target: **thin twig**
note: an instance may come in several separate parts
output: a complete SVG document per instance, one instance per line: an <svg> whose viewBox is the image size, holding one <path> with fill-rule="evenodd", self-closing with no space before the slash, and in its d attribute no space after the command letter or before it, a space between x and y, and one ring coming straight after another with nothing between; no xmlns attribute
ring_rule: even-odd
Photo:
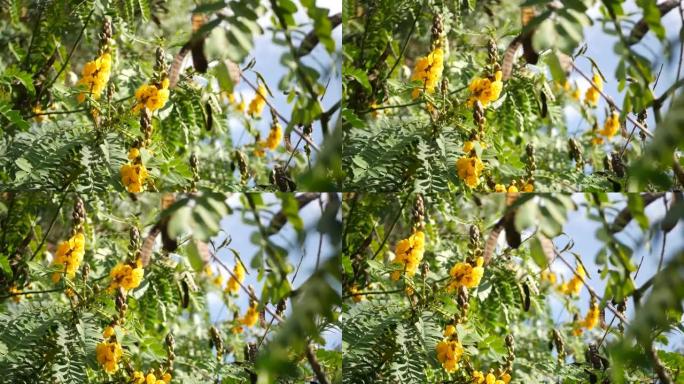
<svg viewBox="0 0 684 384"><path fill-rule="evenodd" d="M29 261L32 261L40 251L52 229L59 215L68 195L68 192L64 192L64 195L57 209L47 230L43 236L39 244L30 258Z"/></svg>

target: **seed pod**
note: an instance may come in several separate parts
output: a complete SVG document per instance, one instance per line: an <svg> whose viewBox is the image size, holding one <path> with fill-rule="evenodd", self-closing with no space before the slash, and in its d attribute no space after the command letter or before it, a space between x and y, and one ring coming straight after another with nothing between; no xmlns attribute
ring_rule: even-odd
<svg viewBox="0 0 684 384"><path fill-rule="evenodd" d="M413 219L414 227L418 230L422 231L424 228L424 202L422 194L417 194L412 213L413 215Z"/></svg>
<svg viewBox="0 0 684 384"><path fill-rule="evenodd" d="M191 168L192 173L191 188L191 192L197 192L197 182L199 181L200 175L199 177L198 164L198 159L195 153L193 152L190 157L189 161Z"/></svg>
<svg viewBox="0 0 684 384"><path fill-rule="evenodd" d="M223 356L223 352L224 348L222 339L220 333L216 327L215 326L211 326L210 331L211 345L215 347L217 352L217 361L221 361Z"/></svg>
<svg viewBox="0 0 684 384"><path fill-rule="evenodd" d="M235 160L237 161L239 170L241 175L241 182L243 185L247 183L249 176L247 164L247 159L245 155L242 151L235 151L234 156Z"/></svg>
<svg viewBox="0 0 684 384"><path fill-rule="evenodd" d="M647 111L644 109L638 114L637 118L637 122L639 122L644 128L648 128L647 121ZM639 130L639 135L642 141L645 141L647 137L645 133L640 129Z"/></svg>
<svg viewBox="0 0 684 384"><path fill-rule="evenodd" d="M129 248L132 252L133 251L137 250L140 246L140 233L137 227L134 226L130 228L129 235L130 237Z"/></svg>
<svg viewBox="0 0 684 384"><path fill-rule="evenodd" d="M581 148L578 143L574 138L570 138L568 142L570 149L570 158L576 161L576 169L581 170L584 168L583 153Z"/></svg>
<svg viewBox="0 0 684 384"><path fill-rule="evenodd" d="M625 167L621 157L619 153L615 151L613 153L612 151L611 162L612 168L616 175L621 178L625 176Z"/></svg>
<svg viewBox="0 0 684 384"><path fill-rule="evenodd" d="M556 329L554 329L553 332L553 341L555 345L556 349L558 353L558 360L560 364L563 364L565 360L565 354L564 341L560 332Z"/></svg>
<svg viewBox="0 0 684 384"><path fill-rule="evenodd" d="M143 134L144 138L142 146L148 146L151 142L152 129L151 120L151 116L150 111L146 108L142 108L141 111L140 121L141 131Z"/></svg>
<svg viewBox="0 0 684 384"><path fill-rule="evenodd" d="M80 229L85 218L85 210L83 200L77 196L75 201L74 208L72 213L72 217L74 222L74 228L76 231Z"/></svg>
<svg viewBox="0 0 684 384"><path fill-rule="evenodd" d="M431 34L432 50L443 47L443 39L444 27L443 18L440 13L436 13L433 18L433 21L431 29Z"/></svg>
<svg viewBox="0 0 684 384"><path fill-rule="evenodd" d="M492 66L492 72L496 72L502 69L501 68L499 64L499 60L498 49L496 42L494 39L489 39L488 44L488 51L489 61Z"/></svg>
<svg viewBox="0 0 684 384"><path fill-rule="evenodd" d="M474 121L477 125L481 134L484 130L484 125L486 121L484 114L484 109L480 101L476 100L474 104L473 115L473 119Z"/></svg>

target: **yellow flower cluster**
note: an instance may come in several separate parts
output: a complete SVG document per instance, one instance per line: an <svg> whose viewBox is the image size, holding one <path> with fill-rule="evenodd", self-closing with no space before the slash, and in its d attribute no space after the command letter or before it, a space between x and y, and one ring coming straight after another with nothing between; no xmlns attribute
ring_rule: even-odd
<svg viewBox="0 0 684 384"><path fill-rule="evenodd" d="M144 108L146 108L152 112L162 108L168 100L170 94L168 89L169 85L169 78L164 78L160 84L143 84L136 90L135 94L136 102L133 107L132 111L136 113L140 111Z"/></svg>
<svg viewBox="0 0 684 384"><path fill-rule="evenodd" d="M131 148L128 157L131 162L122 165L120 169L120 174L122 182L129 192L133 193L137 193L141 192L148 176L149 176L148 172L141 159L139 148Z"/></svg>
<svg viewBox="0 0 684 384"><path fill-rule="evenodd" d="M465 183L468 187L473 188L477 187L480 182L479 178L481 173L484 169L484 165L477 155L473 153L469 154L456 160L456 166L458 175Z"/></svg>
<svg viewBox="0 0 684 384"><path fill-rule="evenodd" d="M580 325L584 327L589 330L593 329L598 323L600 315L599 307L597 303L592 303L591 307L588 312L584 320L580 322Z"/></svg>
<svg viewBox="0 0 684 384"><path fill-rule="evenodd" d="M599 99L600 93L603 89L603 82L602 77L595 73L593 76L592 80L596 87L592 86L586 91L585 96L585 101L588 105L592 107L596 107Z"/></svg>
<svg viewBox="0 0 684 384"><path fill-rule="evenodd" d="M356 284L354 284L349 288L349 292L351 295L353 301L357 303L366 300L365 296L359 293L361 292Z"/></svg>
<svg viewBox="0 0 684 384"><path fill-rule="evenodd" d="M110 290L114 290L121 287L125 290L130 290L139 286L144 276L144 271L141 260L139 258L134 265L129 264L119 263L111 270L110 275L112 280L110 284Z"/></svg>
<svg viewBox="0 0 684 384"><path fill-rule="evenodd" d="M245 277L245 270L240 261L236 259L236 263L233 269L233 273L235 277L231 276L228 281L226 288L226 292L233 294L235 294L239 291L240 285L239 283L242 283Z"/></svg>
<svg viewBox="0 0 684 384"><path fill-rule="evenodd" d="M483 107L487 107L491 102L498 99L503 88L502 75L502 71L497 71L493 78L485 78L475 77L469 85L469 90L471 95L467 102L467 105L470 109L475 103L475 101L479 100Z"/></svg>
<svg viewBox="0 0 684 384"><path fill-rule="evenodd" d="M134 384L170 384L172 377L170 373L164 373L161 379L157 379L157 377L153 373L149 373L146 377L141 371L135 371L132 377Z"/></svg>
<svg viewBox="0 0 684 384"><path fill-rule="evenodd" d="M609 138L613 137L619 130L620 128L619 114L616 112L612 112L611 116L606 119L603 129L599 131L600 134L605 136Z"/></svg>
<svg viewBox="0 0 684 384"><path fill-rule="evenodd" d="M586 272L581 264L578 264L576 271L571 280L567 282L562 283L559 288L560 292L569 295L579 295L582 289L583 285L583 278L586 277Z"/></svg>
<svg viewBox="0 0 684 384"><path fill-rule="evenodd" d="M444 52L442 48L437 48L426 56L418 59L415 66L411 77L411 81L421 81L424 85L420 88L415 88L412 92L412 100L417 98L422 94L423 90L428 93L433 93L442 74L444 66Z"/></svg>
<svg viewBox="0 0 684 384"><path fill-rule="evenodd" d="M481 371L473 371L472 376L472 383L477 384L507 384L511 381L511 377L508 373L504 373L498 380L493 373L489 373L485 376Z"/></svg>
<svg viewBox="0 0 684 384"><path fill-rule="evenodd" d="M474 288L479 285L484 273L483 265L484 261L483 257L478 257L476 261L476 265L474 266L469 263L463 262L459 262L452 267L449 273L451 277L450 281L447 286L447 291L451 292L463 286L467 288Z"/></svg>
<svg viewBox="0 0 684 384"><path fill-rule="evenodd" d="M113 341L106 341L97 344L96 349L96 357L99 364L103 366L104 370L109 374L115 373L118 369L118 363L122 355L122 349L120 344L115 340Z"/></svg>
<svg viewBox="0 0 684 384"><path fill-rule="evenodd" d="M423 257L424 252L425 238L423 231L418 231L405 239L403 239L397 243L395 251L395 258L392 264L397 264L402 267L402 270L397 270L392 272L390 278L395 281L399 280L403 272L405 271L407 276L412 277L416 272L419 264Z"/></svg>
<svg viewBox="0 0 684 384"><path fill-rule="evenodd" d="M506 192L509 193L517 193L520 191L519 190L515 184L512 184L507 187L503 184L496 184L494 190L495 188L495 192L500 193ZM523 186L523 192L533 192L534 190L534 186L532 183L528 182Z"/></svg>
<svg viewBox="0 0 684 384"><path fill-rule="evenodd" d="M246 326L251 328L252 327L256 324L259 318L259 313L257 310L257 303L251 303L244 317L239 321Z"/></svg>
<svg viewBox="0 0 684 384"><path fill-rule="evenodd" d="M76 85L84 85L88 92L80 92L76 99L80 102L84 102L87 93L92 93L92 97L95 99L99 99L109 79L111 72L111 55L108 51L99 56L96 60L87 62L82 69L82 76Z"/></svg>
<svg viewBox="0 0 684 384"><path fill-rule="evenodd" d="M557 277L555 273L547 269L541 272L541 279L542 281L546 281L553 285L557 282Z"/></svg>
<svg viewBox="0 0 684 384"><path fill-rule="evenodd" d="M458 364L460 359L464 352L464 349L460 342L456 340L450 340L446 339L439 342L436 347L437 357L441 364L444 369L448 372L455 372L458 368Z"/></svg>
<svg viewBox="0 0 684 384"><path fill-rule="evenodd" d="M84 257L85 251L85 239L83 233L79 232L66 241L61 242L58 246L53 262L54 265L60 267L61 271L53 273L52 278L53 283L59 282L64 271L69 278L73 278Z"/></svg>
<svg viewBox="0 0 684 384"><path fill-rule="evenodd" d="M269 148L271 150L275 150L278 146L283 136L282 127L277 121L271 129L265 143L265 147Z"/></svg>
<svg viewBox="0 0 684 384"><path fill-rule="evenodd" d="M260 84L254 99L249 104L248 114L253 117L260 116L266 103L266 99L267 91L264 85Z"/></svg>

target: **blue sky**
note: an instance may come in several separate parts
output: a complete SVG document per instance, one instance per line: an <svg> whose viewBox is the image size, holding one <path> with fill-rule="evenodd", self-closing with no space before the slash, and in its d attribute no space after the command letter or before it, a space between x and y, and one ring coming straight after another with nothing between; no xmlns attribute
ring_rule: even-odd
<svg viewBox="0 0 684 384"><path fill-rule="evenodd" d="M303 255L301 267L292 285L293 289L299 287L315 271L316 257L318 249L319 238L316 226L321 216L321 210L317 201L313 201L300 211L300 216L304 223L304 227L308 234L303 244L298 244L296 232L289 223L276 235L271 238L277 244L289 250L288 260L293 266L297 265ZM232 242L230 247L238 251L243 261L248 265L259 248L250 241L251 234L257 230L257 226L244 224L239 212L237 212L224 218L221 222L222 232L213 239L215 243L221 243L226 237L226 233L231 234ZM232 318L232 314L225 310L222 299L217 292L210 292L207 297L211 318L215 323ZM334 249L327 236L324 236L321 255L321 264L335 256ZM261 294L263 282L258 282L256 272L248 269L249 274L243 283L254 287L257 297ZM341 344L341 332L329 332L324 335L329 347L332 348ZM224 249L218 252L217 256L223 263L232 268L234 264L234 256L229 250ZM280 208L279 200L272 194L262 194L265 204L274 204L268 209L273 213L278 212ZM249 304L249 297L241 291L236 301L243 315ZM240 194L233 194L229 200L229 205L237 210L241 210ZM220 271L224 278L224 285L230 275L217 265L213 264L214 272ZM270 216L262 216L262 220L267 217L266 223L270 220ZM337 291L341 293L341 286L336 286Z"/></svg>
<svg viewBox="0 0 684 384"><path fill-rule="evenodd" d="M596 234L600 227L600 223L588 219L584 194L573 194L573 199L578 205L579 209L569 214L568 220L563 229L569 237L562 236L553 240L557 247L563 247L570 237L575 243L573 251L579 254L586 267L590 279L588 283L601 295L605 288L605 282L598 276L595 258L603 245L597 238ZM632 221L624 230L617 235L618 239L623 242L634 250L633 261L637 266L643 255L643 262L634 284L638 287L656 273L662 242L662 236L655 236L652 242L645 242L643 233L636 222ZM684 226L681 221L667 236L664 266L675 253L684 249ZM647 206L646 213L652 226L663 218L665 214L665 208L661 199ZM554 314L554 318L561 319L561 323L566 323L572 320L568 312L563 310L559 300L551 296L550 300ZM556 260L550 268L557 274L567 281L573 276L573 272L560 260ZM589 307L590 295L585 287L576 303L584 317ZM670 334L670 346L666 349L675 350L684 350L684 340L681 334ZM618 209L623 209L625 198L619 194L611 194L611 199L622 202L614 207ZM627 312L628 318L634 316L633 303L630 299L627 306ZM613 314L606 309L606 321L610 322ZM617 212L608 212L608 219L610 223ZM573 264L572 256L565 254L566 260ZM599 331L594 331L593 338L602 336Z"/></svg>
<svg viewBox="0 0 684 384"><path fill-rule="evenodd" d="M259 72L265 79L274 94L272 101L279 112L289 119L293 108L286 100L287 96L278 90L277 86L287 71L280 63L280 57L286 51L285 47L273 44L271 32L267 30L265 34L256 38L254 51L245 59L243 66L254 58L256 62L253 70ZM321 83L325 84L329 81L328 89L322 100L323 110L327 110L340 99L342 91L341 70L341 59L333 66L332 61L338 58L341 48L342 28L339 26L333 30L333 37L336 43L336 52L331 56L320 43L311 53L302 59L303 63L316 69L323 74ZM253 142L252 138L247 134L242 137L245 130L241 120L233 117L228 122L235 145ZM341 0L317 0L317 6L329 9L329 15L341 12ZM249 102L255 95L254 90L243 82L236 87L235 92ZM265 112L261 121L257 123L263 138L267 135L271 120L270 114ZM316 143L321 143L322 139L320 124L314 124L313 139ZM266 29L271 27L269 13L260 20L260 25ZM296 16L297 23L304 23L309 19L301 9ZM246 75L251 82L256 84L256 77L254 73L248 72ZM295 46L301 40L301 36L294 34ZM296 144L297 136L293 133L293 145ZM330 122L334 122L339 115L335 114Z"/></svg>
<svg viewBox="0 0 684 384"><path fill-rule="evenodd" d="M664 16L662 22L666 29L667 40L673 43L674 49L673 59L669 60L662 56L662 44L653 33L649 32L641 42L633 47L636 52L648 58L655 63L655 73L660 69L660 64L664 64L661 76L654 92L656 97L662 94L675 80L677 68L677 59L679 55L679 31L682 23L676 9ZM607 80L604 85L604 91L614 99L620 107L624 99L624 93L618 93L617 87L618 83L615 77L615 71L618 65L617 56L613 51L613 47L618 37L607 34L603 30L601 22L595 21L592 26L584 28L584 37L588 47L585 55L594 59ZM588 123L582 119L576 106L567 106L565 111L569 132L578 135L591 129ZM642 13L632 0L623 3L625 14L629 15L635 13L629 20L637 21ZM589 87L588 82L575 72L568 78L571 83L576 81L582 92L582 96ZM575 63L583 73L590 75L592 69L590 61L584 58L580 58ZM607 106L605 100L601 99L596 110L601 125L605 119L605 113ZM593 20L597 20L601 17L598 4L587 13ZM651 131L655 125L652 114L649 114L648 123ZM632 130L632 126L628 125L628 130ZM626 28L627 34L632 29ZM664 107L662 112L667 111Z"/></svg>

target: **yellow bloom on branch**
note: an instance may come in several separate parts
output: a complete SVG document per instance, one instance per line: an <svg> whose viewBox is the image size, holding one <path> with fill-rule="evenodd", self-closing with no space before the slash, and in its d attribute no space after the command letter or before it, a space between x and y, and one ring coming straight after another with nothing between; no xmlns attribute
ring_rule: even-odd
<svg viewBox="0 0 684 384"><path fill-rule="evenodd" d="M484 261L483 257L478 257L475 266L465 262L459 262L452 267L449 273L451 277L449 284L447 286L447 291L451 292L463 286L467 288L474 288L479 285L484 273L483 265Z"/></svg>
<svg viewBox="0 0 684 384"><path fill-rule="evenodd" d="M118 363L122 355L122 349L120 344L116 341L110 342L104 341L106 342L99 343L96 347L96 357L99 364L103 366L104 370L109 374L115 373L118 369Z"/></svg>
<svg viewBox="0 0 684 384"><path fill-rule="evenodd" d="M476 384L480 384L484 383L485 379L485 378L482 372L480 371L475 370L472 374L472 383Z"/></svg>
<svg viewBox="0 0 684 384"><path fill-rule="evenodd" d="M619 115L617 112L613 112L610 117L606 119L603 130L599 131L599 133L607 137L612 137L619 131L620 127Z"/></svg>
<svg viewBox="0 0 684 384"><path fill-rule="evenodd" d="M419 264L423 257L425 237L423 231L418 231L407 238L402 240L397 243L395 251L396 256L392 263L401 266L402 270L393 271L390 278L395 281L399 280L404 270L407 276L412 277L416 272Z"/></svg>
<svg viewBox="0 0 684 384"><path fill-rule="evenodd" d="M120 287L126 290L130 290L139 286L144 276L144 270L139 259L135 265L119 263L111 270L110 275L112 281L110 284L110 289L117 289Z"/></svg>
<svg viewBox="0 0 684 384"><path fill-rule="evenodd" d="M590 330L594 328L598 323L600 315L599 304L593 303L581 325L585 327L586 329Z"/></svg>
<svg viewBox="0 0 684 384"><path fill-rule="evenodd" d="M463 181L464 179L465 184L471 188L476 188L480 181L479 178L481 173L484 169L484 166L482 162L476 155L471 156L467 155L464 157L460 157L456 162L456 166L458 175Z"/></svg>
<svg viewBox="0 0 684 384"><path fill-rule="evenodd" d="M442 48L437 48L426 56L418 59L415 66L411 77L411 81L420 81L424 84L419 88L415 88L412 92L412 99L415 99L419 97L424 90L427 93L433 93L442 74L444 66L444 52Z"/></svg>
<svg viewBox="0 0 684 384"><path fill-rule="evenodd" d="M132 193L137 193L141 192L146 181L149 175L147 170L143 163L140 156L140 152L138 148L131 148L128 157L131 162L122 165L120 169L120 174L122 182L128 191Z"/></svg>
<svg viewBox="0 0 684 384"><path fill-rule="evenodd" d="M59 282L64 271L69 278L73 278L83 259L85 252L85 239L83 233L79 232L73 236L68 240L64 241L59 244L53 261L53 265L60 267L60 272L56 272L51 276L54 283Z"/></svg>
<svg viewBox="0 0 684 384"><path fill-rule="evenodd" d="M235 277L231 276L228 281L226 288L226 291L232 294L236 294L239 290L240 284L244 280L246 271L239 260L236 260L235 266L233 269L233 273Z"/></svg>
<svg viewBox="0 0 684 384"><path fill-rule="evenodd" d="M95 100L99 99L109 79L111 72L111 53L105 52L95 60L87 62L82 69L82 75L77 84L85 86L87 92L80 92L76 99L80 102L84 101L87 93L90 93Z"/></svg>
<svg viewBox="0 0 684 384"><path fill-rule="evenodd" d="M592 86L586 91L585 96L585 101L588 105L592 107L596 107L600 96L600 93L603 89L603 82L602 77L595 73L593 76L592 80L596 87Z"/></svg>
<svg viewBox="0 0 684 384"><path fill-rule="evenodd" d="M483 107L487 107L492 102L498 99L503 88L502 75L502 71L497 71L493 78L484 78L476 77L473 79L468 87L471 95L467 102L467 105L470 109L475 103L475 101L479 100Z"/></svg>
<svg viewBox="0 0 684 384"><path fill-rule="evenodd" d="M254 99L250 102L248 111L249 115L253 117L260 116L266 103L266 99L267 91L264 85L260 84Z"/></svg>
<svg viewBox="0 0 684 384"><path fill-rule="evenodd" d="M136 113L140 111L144 108L146 108L152 112L162 108L168 100L170 93L168 89L169 85L169 81L168 78L164 78L161 83L151 84L143 84L136 90L135 94L136 102L133 107L132 111Z"/></svg>
<svg viewBox="0 0 684 384"><path fill-rule="evenodd" d="M246 313L242 319L240 319L240 322L246 326L251 328L252 327L257 323L259 316L259 314L257 310L257 305L256 303L252 303L248 309Z"/></svg>
<svg viewBox="0 0 684 384"><path fill-rule="evenodd" d="M560 286L559 290L563 293L567 295L578 295L581 291L584 284L583 283L582 278L586 277L586 273L584 269L581 264L577 266L575 274L570 281L564 283Z"/></svg>
<svg viewBox="0 0 684 384"><path fill-rule="evenodd" d="M444 340L439 342L436 347L437 357L441 364L444 369L448 372L455 372L458 368L458 363L460 359L464 352L464 349L460 342L453 340Z"/></svg>

